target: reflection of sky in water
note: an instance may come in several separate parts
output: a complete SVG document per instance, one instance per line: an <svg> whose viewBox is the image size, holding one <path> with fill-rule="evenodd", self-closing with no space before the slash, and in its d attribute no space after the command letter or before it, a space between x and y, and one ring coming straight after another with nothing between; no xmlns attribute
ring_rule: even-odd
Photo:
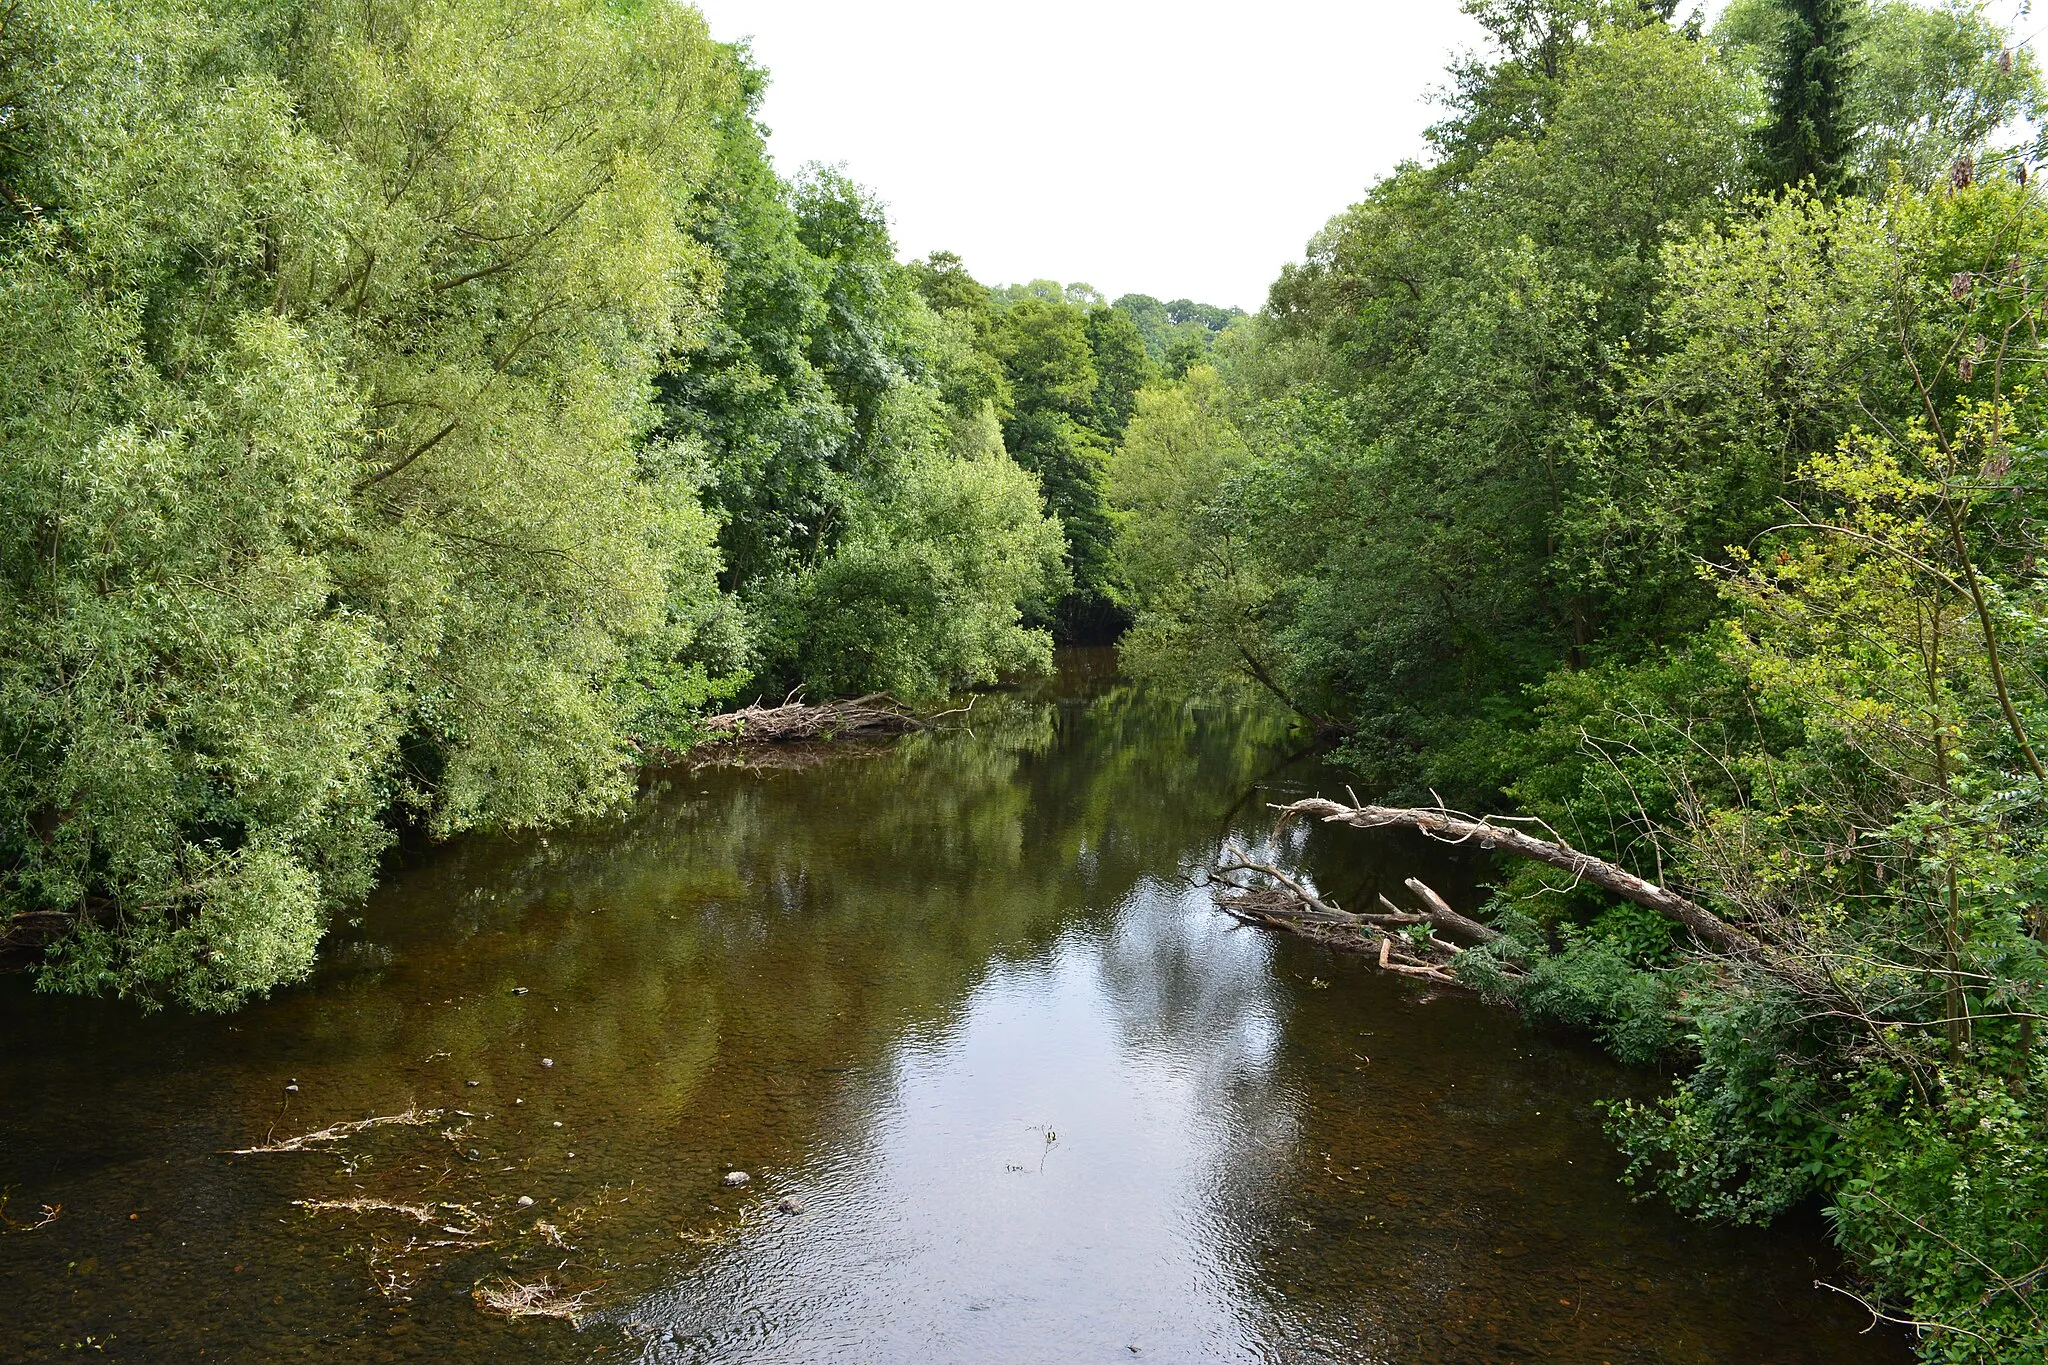
<svg viewBox="0 0 2048 1365"><path fill-rule="evenodd" d="M887 1083L852 1101L839 1127L800 1172L763 1172L744 1202L757 1209L788 1193L804 1201L803 1215L751 1214L739 1235L618 1319L650 1325L649 1359L888 1360L1131 1359L1130 1345L1154 1359L1257 1357L1252 1325L1232 1293L1244 1267L1231 1264L1261 1175L1281 1176L1291 1160L1292 1102L1277 1080L1280 1032L1265 940L1223 931L1212 911L1178 889L1147 882L1128 898L1107 935L1072 932L1028 962L993 967L943 1037L899 1048Z"/></svg>

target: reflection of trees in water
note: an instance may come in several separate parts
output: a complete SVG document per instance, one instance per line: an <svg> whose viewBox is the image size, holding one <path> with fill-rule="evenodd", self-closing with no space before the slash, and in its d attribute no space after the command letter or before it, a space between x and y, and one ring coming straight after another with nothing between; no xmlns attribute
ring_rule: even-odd
<svg viewBox="0 0 2048 1365"><path fill-rule="evenodd" d="M1282 1054L1293 1001L1271 972L1273 940L1254 932L1232 932L1217 920L1203 892L1183 884L1149 879L1135 891L1131 912L1122 916L1100 959L1101 982L1125 1051L1183 1073L1193 1096L1187 1110L1201 1154L1184 1176L1189 1188L1183 1215L1193 1220L1187 1236L1213 1287L1211 1296L1241 1319L1249 1305L1255 1312L1242 1328L1250 1341L1263 1336L1255 1315L1260 1296L1244 1292L1255 1269L1246 1258L1275 1193L1285 1187L1297 1161L1303 1095Z"/></svg>
<svg viewBox="0 0 2048 1365"><path fill-rule="evenodd" d="M400 944L398 962L352 986L381 1006L327 1019L350 1036L331 1040L347 1055L453 1053L456 1065L515 1090L536 1051L559 1060L550 1080L579 1077L578 1109L605 1124L600 1159L676 1152L679 1117L704 1173L724 1160L791 1162L820 1131L824 1108L851 1122L842 1101L849 1072L886 1084L878 1069L907 1030L942 1029L993 960L1024 960L1116 904L1148 873L1206 857L1214 820L1271 761L1278 727L1228 714L1158 704L1116 687L1084 702L992 695L977 701L969 729L911 736L888 751L800 772L671 774L652 783L626 819L518 845L471 841L409 871L369 911L368 935ZM462 1006L421 1012L398 1002L469 992ZM695 1170L676 1209L702 1208ZM514 979L534 994L509 996Z"/></svg>
<svg viewBox="0 0 2048 1365"><path fill-rule="evenodd" d="M227 1169L211 1153L257 1139L278 1116L280 1076L300 1077L286 1130L403 1108L410 1099L490 1113L478 1145L508 1193L586 1203L601 1185L635 1189L632 1199L581 1240L623 1293L675 1260L677 1230L713 1221L723 1163L791 1168L822 1138L841 1139L890 1080L889 1060L906 1037L943 1032L992 961L1026 962L1069 930L1084 933L1147 872L1200 856L1205 822L1230 806L1266 762L1279 731L1267 722L1157 705L1099 679L1087 697L1057 688L979 698L964 727L795 773L673 772L654 780L626 816L540 839L458 841L397 870L354 929L339 930L320 983L256 1005L232 1020L163 1019L140 1031L125 1008L87 1001L17 1010L21 1092L56 1096L10 1126L18 1151L161 1153L169 1130L191 1145L188 1162L87 1170L65 1202L130 1207L143 1196L119 1182L145 1180L151 1203L226 1211L207 1234L275 1279L283 1304L249 1310L246 1331L296 1331L308 1316L345 1325L361 1312L359 1272L330 1262L340 1242L276 1220L294 1198L331 1196L330 1162ZM455 1296L417 1311L422 1343L477 1330L472 1311ZM70 1218L39 1232L59 1268L89 1224ZM342 1194L412 1196L373 1186L396 1165L380 1162ZM70 1292L56 1268L45 1295L24 1298L61 1307ZM315 1306L305 1287L323 1283L336 1298ZM192 1320L157 1313L167 1333Z"/></svg>
<svg viewBox="0 0 2048 1365"><path fill-rule="evenodd" d="M242 1306L251 1333L361 1322L360 1281L326 1264L335 1247L278 1217L289 1198L330 1194L327 1167L224 1168L211 1152L258 1137L276 1112L276 1072L304 1077L303 1126L402 1107L412 1097L490 1112L488 1151L516 1169L506 1192L578 1203L605 1184L633 1195L580 1241L622 1299L697 1261L675 1234L719 1228L739 1204L717 1181L729 1162L766 1174L804 1168L822 1148L857 1166L874 1160L867 1124L894 1093L909 1047L946 1037L993 962L1025 970L1078 950L1093 965L1123 1052L1187 1076L1189 1124L1200 1128L1194 1239L1214 1251L1219 1297L1251 1314L1254 1339L1310 1343L1450 1342L1419 1315L1460 1312L1468 1283L1532 1321L1545 1295L1573 1298L1588 1254L1668 1258L1649 1267L1664 1312L1691 1234L1670 1225L1631 1231L1605 1185L1555 1178L1558 1161L1598 1157L1598 1135L1584 1113L1558 1128L1527 1118L1532 1109L1579 1108L1607 1081L1597 1064L1525 1038L1505 1057L1503 1022L1466 1002L1440 1001L1421 1029L1402 990L1334 967L1297 944L1219 931L1201 903L1166 878L1207 861L1226 822L1246 837L1268 828L1264 802L1336 782L1306 763L1271 772L1287 741L1274 719L1161 704L1118 686L1087 695L991 695L977 701L969 726L799 772L666 774L621 819L525 842L464 840L397 874L317 989L287 993L229 1022L167 1020L144 1032L123 1012L83 1006L61 1017L102 1021L68 1038L45 1010L21 1014L20 1055L78 1071L76 1105L40 1105L17 1141L25 1150L158 1149L175 1126L206 1158L151 1168L146 1177L153 1201L216 1212L213 1234L268 1282ZM1325 888L1350 901L1393 890L1430 850L1392 839L1304 830L1300 851ZM413 1318L429 1355L475 1349L476 1317L453 1295L422 1299ZM67 1219L40 1231L62 1264L88 1223ZM81 1204L129 1207L132 1191L83 1185ZM55 1279L24 1302L66 1304L71 1290ZM501 1343L509 1357L547 1350L538 1337ZM1335 979L1327 991L1288 980L1314 971ZM327 1271L333 1302L305 1299ZM1461 878L1425 872L1455 897ZM168 1330L188 1321L150 1306Z"/></svg>
<svg viewBox="0 0 2048 1365"><path fill-rule="evenodd" d="M1202 1224L1210 1190L1247 1181L1289 1159L1291 1099L1273 1086L1279 1030L1262 941L1250 935L1217 952L1217 921L1201 899L1170 879L1172 870L1208 861L1216 819L1269 760L1258 746L1230 744L1242 734L1196 712L1134 705L1121 693L1057 715L1057 743L1028 748L1010 783L1023 796L1015 828L1004 837L940 847L940 895L981 880L991 919L965 964L1004 963L991 980L981 973L940 1013L944 1026L895 1030L867 1088L850 1094L821 1125L803 1173L807 1198L837 1211L828 1243L792 1242L780 1223L755 1224L673 1277L665 1288L613 1316L652 1324L647 1359L724 1359L743 1343L802 1353L859 1323L888 1338L994 1267L929 1265L912 1288L890 1278L930 1253L927 1236L956 1247L960 1210L948 1203L928 1222L904 1218L933 1196L914 1152L930 1135L905 1127L904 1105L936 1084L949 1103L965 1103L953 1080L931 1081L957 1048L960 1067L1031 1089L1002 1059L1005 1047L1058 1048L1065 1029L1095 1034L1138 1075L1149 1105L1163 1106L1186 1153L1151 1174L1168 1188L1158 1203L1126 1189L1118 1194L1174 1226L1153 1233L1120 1226L1119 1236L1168 1238L1146 1270L1113 1275L1137 1284L1180 1264L1201 1285L1218 1280L1207 1261L1215 1236ZM1095 1108L1119 1071L1090 1061L1046 1119L1083 1124L1098 1142L1131 1119L1128 1095L1112 1100L1115 1117ZM994 1042L1019 997L1069 1000L1049 1035ZM1086 1242L1097 1211L1086 1204L1059 1213ZM1202 1293L1213 1323L1228 1324L1233 1308L1226 1295ZM765 1339L751 1310L769 1304L781 1319ZM914 1298L897 1321L882 1309L893 1289ZM924 770L943 772L945 740L936 740ZM1147 748L1164 759L1130 762L1131 750ZM1028 1218L1014 1230L1026 1238L1044 1227ZM946 783L950 800L971 786L957 778ZM990 865L1010 847L1018 858Z"/></svg>
<svg viewBox="0 0 2048 1365"><path fill-rule="evenodd" d="M1837 1359L1859 1325L1804 1287L1833 1257L1818 1236L1785 1229L1762 1233L1706 1229L1627 1198L1596 1107L1601 1100L1657 1080L1624 1072L1582 1042L1540 1035L1474 998L1392 980L1293 939L1272 939L1271 975L1285 999L1276 1087L1298 1096L1288 1158L1267 1181L1242 1181L1217 1199L1236 1298L1275 1358L1310 1361L1490 1359L1519 1352L1552 1359L1654 1359L1702 1364L1729 1359ZM1424 842L1320 830L1295 833L1288 854L1349 906L1418 873L1456 896L1467 895L1476 869Z"/></svg>

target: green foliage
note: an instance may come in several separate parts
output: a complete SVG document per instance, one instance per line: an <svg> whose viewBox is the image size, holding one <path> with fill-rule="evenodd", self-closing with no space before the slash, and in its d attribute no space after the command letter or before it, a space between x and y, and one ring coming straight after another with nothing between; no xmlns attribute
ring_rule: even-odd
<svg viewBox="0 0 2048 1365"><path fill-rule="evenodd" d="M1950 1326L1930 1331L1922 1353L1930 1360L1959 1362L2038 1358L2048 1347L2048 1331L2029 1299L2040 1274L2039 1250L2048 1240L2048 1128L2038 1096L2047 1077L2035 1062L2022 1074L1975 1068L1947 1075L1934 1104L1901 1086L1896 1075L1874 1075L1859 1088L1858 1105L1843 1122L1844 1144L1857 1154L1855 1170L1834 1189L1829 1215L1845 1247L1870 1274L1882 1295L1901 1303L1916 1321Z"/></svg>
<svg viewBox="0 0 2048 1365"><path fill-rule="evenodd" d="M1171 689L1175 681L1206 680L1218 686L1260 685L1293 705L1272 672L1275 653L1268 619L1274 591L1260 557L1245 543L1243 513L1231 496L1242 489L1252 455L1226 410L1223 383L1217 371L1207 366L1191 369L1182 382L1139 394L1136 414L1110 464L1110 493L1118 515L1120 548L1138 620L1121 642L1122 664L1134 675Z"/></svg>
<svg viewBox="0 0 2048 1365"><path fill-rule="evenodd" d="M1851 187L1850 157L1856 133L1849 99L1858 66L1856 12L1859 0L1787 0L1769 73L1770 112L1760 149L1766 185L1808 185L1824 196Z"/></svg>
<svg viewBox="0 0 2048 1365"><path fill-rule="evenodd" d="M705 329L703 344L673 357L660 380L665 434L703 453L705 499L722 513L719 540L726 586L739 588L813 549L832 521L831 476L853 460L854 421L818 364L811 337L827 324L824 291L830 266L805 247L789 187L774 174L753 115L764 88L764 74L742 62L736 97L716 112L717 154L699 203L695 233L723 267L722 307Z"/></svg>
<svg viewBox="0 0 2048 1365"><path fill-rule="evenodd" d="M2038 1102L1987 1113L1985 1077L2029 1077L2035 1019L2048 966L2033 913L2048 867L2039 861L2040 770L2031 745L2044 699L2017 686L2003 659L2038 648L2027 568L2008 558L2032 500L2023 432L2037 426L2031 399L1986 340L1980 370L1968 337L2010 336L2036 290L2012 261L2038 259L2048 218L2029 196L1998 188L1928 199L1899 196L1834 220L1839 230L1874 221L1882 234L1828 233L1828 249L1869 258L1865 313L1899 350L1872 347L1847 385L1878 430L1847 429L1788 474L1776 531L1729 554L1718 588L1734 619L1701 637L1720 659L1693 688L1655 669L1553 685L1523 795L1644 872L1691 887L1778 946L1779 963L1686 980L1680 997L1699 1063L1663 1103L1617 1110L1616 1133L1632 1156L1632 1178L1706 1215L1757 1221L1817 1192L1832 1199L1838 1233L1886 1294L1932 1325L1939 1359L2022 1359L2039 1338L2024 1300L2025 1276L2048 1255L2048 1235L2024 1193L2041 1152ZM1557 760L1575 734L1581 760Z"/></svg>
<svg viewBox="0 0 2048 1365"><path fill-rule="evenodd" d="M1103 485L1108 439L1099 423L1112 419L1128 397L1117 399L1119 381L1130 377L1133 358L1123 351L1116 356L1127 372L1105 381L1090 340L1090 314L1077 304L1026 291L1007 303L994 320L993 343L1012 393L1012 408L1004 420L1004 440L1018 463L1039 477L1048 511L1060 519L1068 539L1072 591L1060 604L1056 622L1062 638L1085 638L1115 628L1121 617L1121 591ZM1128 331L1114 333L1127 342Z"/></svg>
<svg viewBox="0 0 2048 1365"><path fill-rule="evenodd" d="M1584 943L1568 943L1564 951L1536 960L1516 989L1515 999L1532 1019L1556 1023L1599 1036L1617 1058L1639 1065L1661 1061L1673 1047L1674 1035L1670 1020L1672 988L1663 976L1637 969L1619 944L1596 934Z"/></svg>
<svg viewBox="0 0 2048 1365"><path fill-rule="evenodd" d="M1065 590L1054 600L1039 604L1034 615L1063 640L1111 639L1128 624L1127 586L1106 493L1106 461L1138 410L1142 394L1167 371L1178 376L1194 356L1207 356L1214 333L1241 314L1179 300L1168 306L1143 296L1126 296L1111 307L1092 286L1043 280L991 290L975 281L951 253L938 253L909 267L918 294L937 317L936 353L941 392L959 416L970 419L986 403L1002 423L1002 441L1018 464L1037 477L1047 512L1057 519L1067 539Z"/></svg>
<svg viewBox="0 0 2048 1365"><path fill-rule="evenodd" d="M1651 22L1595 24L1555 50L1487 68L1501 81L1546 80L1540 128L1461 142L1456 164L1405 167L1324 230L1306 263L1283 272L1265 319L1217 352L1237 396L1230 405L1248 446L1265 454L1256 487L1227 517L1253 553L1271 556L1258 576L1271 586L1260 627L1279 657L1259 664L1304 713L1353 732L1346 752L1371 780L1395 791L1474 794L1501 780L1492 754L1524 705L1522 691L1557 666L1592 661L1606 605L1568 534L1583 519L1601 431L1617 411L1622 377L1648 326L1669 233L1715 219L1740 174L1741 96L1699 43Z"/></svg>
<svg viewBox="0 0 2048 1365"><path fill-rule="evenodd" d="M774 175L756 117L764 78L741 61L738 99L719 112L720 154L702 201L700 236L725 266L726 300L705 345L677 352L661 384L666 433L704 455L707 499L720 511L725 583L746 607L753 672L770 689L805 685L826 694L888 690L919 701L1008 672L1044 670L1050 638L1021 624L1023 612L1041 612L1058 581L1061 526L1020 494L1038 487L987 433L988 413L1013 408L1012 382L998 354L991 294L948 252L909 266L898 264L882 207L836 171L812 168L792 184ZM1090 369L1077 408L1093 412L1097 381ZM1028 469L1062 468L1016 446Z"/></svg>
<svg viewBox="0 0 2048 1365"><path fill-rule="evenodd" d="M705 108L722 78L696 16L666 8L625 20L594 4L522 9L515 24L491 6L253 8L208 15L171 1L112 9L51 2L10 13L12 103L24 113L6 146L4 485L9 540L0 592L0 717L8 753L0 843L8 909L60 926L41 983L217 1007L305 975L327 911L367 889L393 802L440 830L532 824L601 805L621 792L629 724L612 684L635 651L685 652L714 592L710 532L688 481L636 455L648 381L667 350L690 339L711 306L716 268L683 232L680 192L703 174Z"/></svg>
<svg viewBox="0 0 2048 1365"><path fill-rule="evenodd" d="M1955 0L1929 7L1903 0L1882 0L1870 7L1868 26L1858 49L1857 77L1851 103L1851 120L1859 132L1855 174L1876 186L1896 179L1915 188L1935 187L1961 158L1983 154L1993 139L2017 120L2036 121L2042 109L2043 94L2039 65L2030 50L2013 48L2010 35L1986 17L1984 4Z"/></svg>
<svg viewBox="0 0 2048 1365"><path fill-rule="evenodd" d="M1163 303L1149 295L1129 294L1119 297L1112 306L1132 321L1152 362L1170 379L1181 379L1192 366L1209 361L1219 334L1246 317L1240 309L1200 304L1185 298Z"/></svg>
<svg viewBox="0 0 2048 1365"><path fill-rule="evenodd" d="M1689 1047L1699 1060L1669 1095L1653 1104L1626 1102L1610 1107L1611 1130L1630 1157L1626 1183L1652 1190L1700 1217L1739 1223L1764 1223L1842 1178L1852 1157L1828 1111L1832 1078L1819 1068L1792 1064L1786 1053L1796 1043L1798 1005L1783 992L1766 990L1749 995L1717 997L1709 1010L1688 1004Z"/></svg>
<svg viewBox="0 0 2048 1365"><path fill-rule="evenodd" d="M999 317L996 347L1012 386L1016 411L1021 414L1059 414L1078 422L1091 415L1100 379L1088 334L1088 316L1080 307L1027 295L1004 308Z"/></svg>
<svg viewBox="0 0 2048 1365"><path fill-rule="evenodd" d="M1760 4L1731 4L1710 41L1642 6L1475 4L1494 49L1457 67L1433 162L1404 166L1335 220L1275 285L1266 312L1226 333L1186 382L1144 395L1110 468L1136 622L1124 646L1132 670L1195 690L1262 687L1326 733L1376 798L1512 804L1558 838L1688 897L1760 941L1757 952L1710 955L1661 918L1535 863L1504 868L1489 914L1505 936L1458 959L1462 979L1542 1020L1597 1035L1617 1056L1677 1070L1666 1096L1612 1111L1632 1184L1705 1218L1759 1223L1816 1198L1888 1311L1918 1323L1929 1359L2031 1362L2043 1339L2032 1297L2048 1253L2040 1173L2048 1151L2036 1033L2048 995L2048 782L2038 738L2048 726L2048 602L2040 572L2045 478L2038 323L2048 282L2048 201L2016 177L1947 175L2035 99L2035 71L1974 8L1798 6L1803 26ZM1748 199L1759 125L1774 117L1806 186ZM1774 110L1764 101L1773 52L1782 54Z"/></svg>
<svg viewBox="0 0 2048 1365"><path fill-rule="evenodd" d="M1922 190L1944 181L1960 158L1984 156L1994 138L2018 120L2035 120L2043 98L2038 64L2028 49L2012 47L2010 35L1985 16L1986 5L1973 0L1946 0L1930 5L1910 0L1880 0L1850 8L1852 61L1842 122L1853 135L1847 158L1852 180L1875 190L1896 180ZM1736 0L1723 9L1711 35L1731 68L1762 91L1785 38L1787 12L1782 0Z"/></svg>
<svg viewBox="0 0 2048 1365"><path fill-rule="evenodd" d="M769 661L833 694L885 689L911 702L931 701L964 684L991 683L1001 675L1049 671L1052 641L1043 631L1025 628L1022 608L1046 605L1065 587L1061 524L1041 510L1038 483L1005 456L993 414L985 409L973 420L955 422L948 445L934 432L930 444L903 455L888 480L889 493L857 503L851 525L830 554L798 573L769 584L763 599L770 626L763 648Z"/></svg>
<svg viewBox="0 0 2048 1365"><path fill-rule="evenodd" d="M1648 1066L1676 1059L1685 1051L1681 1005L1690 973L1678 962L1670 921L1633 904L1611 905L1590 896L1589 924L1554 920L1549 927L1528 913L1530 898L1511 883L1496 894L1488 913L1503 938L1459 956L1458 978L1494 999L1515 1004L1529 1019L1597 1036L1618 1059Z"/></svg>
<svg viewBox="0 0 2048 1365"><path fill-rule="evenodd" d="M1111 441L1120 439L1134 412L1138 394L1157 378L1157 370L1138 328L1127 313L1106 306L1090 309L1086 324L1087 337L1098 378L1090 407L1090 425Z"/></svg>
<svg viewBox="0 0 2048 1365"><path fill-rule="evenodd" d="M0 140L0 516L0 896L9 954L41 947L40 985L220 1009L306 975L327 917L368 890L394 827L523 829L605 810L628 791L640 752L691 744L699 716L760 670L847 691L889 686L919 698L1047 662L1047 638L1021 622L1059 586L1060 530L994 437L990 406L1010 402L981 298L934 312L866 192L828 171L785 184L770 169L754 117L764 79L742 51L711 44L694 10L585 0L191 5L173 0L118 7L31 0L0 16L5 108ZM1123 368L1077 410L1115 413L1145 376L1128 331L1102 334Z"/></svg>

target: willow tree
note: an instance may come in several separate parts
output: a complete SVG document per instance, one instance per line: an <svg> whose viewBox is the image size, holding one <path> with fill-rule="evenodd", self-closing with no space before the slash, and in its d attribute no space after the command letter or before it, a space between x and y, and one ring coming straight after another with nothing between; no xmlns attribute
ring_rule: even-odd
<svg viewBox="0 0 2048 1365"><path fill-rule="evenodd" d="M42 946L40 984L221 1007L306 973L326 915L368 887L394 805L435 830L524 827L603 804L621 789L630 723L644 677L688 684L694 640L717 610L713 537L678 453L642 444L656 365L699 333L715 298L716 266L684 223L711 146L705 113L730 71L693 10L584 0L100 5L71 0L27 0L5 12L7 112L0 179L0 752L0 890L10 948Z"/></svg>

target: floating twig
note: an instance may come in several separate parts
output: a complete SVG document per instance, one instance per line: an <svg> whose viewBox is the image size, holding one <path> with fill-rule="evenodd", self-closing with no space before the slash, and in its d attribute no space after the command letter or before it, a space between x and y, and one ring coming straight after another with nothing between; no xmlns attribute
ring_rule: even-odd
<svg viewBox="0 0 2048 1365"><path fill-rule="evenodd" d="M274 1142L240 1149L230 1149L224 1154L241 1155L292 1152L307 1150L373 1128L392 1125L423 1126L437 1121L445 1112L439 1109L423 1110L414 1105L401 1113L336 1124L323 1129Z"/></svg>

